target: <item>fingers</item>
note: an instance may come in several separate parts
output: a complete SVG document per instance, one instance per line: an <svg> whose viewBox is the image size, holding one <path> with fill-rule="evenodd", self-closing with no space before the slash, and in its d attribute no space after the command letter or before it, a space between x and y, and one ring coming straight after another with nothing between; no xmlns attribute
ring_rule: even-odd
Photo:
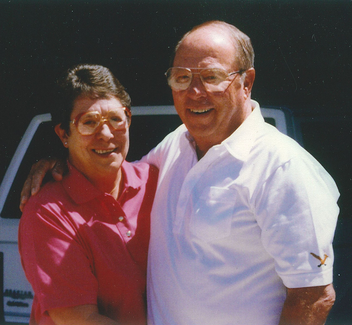
<svg viewBox="0 0 352 325"><path fill-rule="evenodd" d="M67 166L65 162L61 160L55 160L55 164L52 169L52 175L55 181L61 181L65 172L67 168Z"/></svg>
<svg viewBox="0 0 352 325"><path fill-rule="evenodd" d="M31 195L34 195L38 193L41 186L44 178L47 173L51 171L53 176L55 180L62 180L62 175L64 170L62 161L57 167L57 159L53 158L47 158L39 161L33 165L21 191L20 206L20 210L23 211L24 206L28 201Z"/></svg>
<svg viewBox="0 0 352 325"><path fill-rule="evenodd" d="M40 187L41 182L45 175L47 171L50 164L47 160L41 160L33 165L32 166L30 172L25 182L21 192L20 204L20 208L22 212L24 207L24 206L28 201L31 195L35 195L38 191ZM41 178L41 181L37 181ZM45 172L42 171L45 169ZM39 175L43 175L42 177ZM38 186L38 182L40 183Z"/></svg>

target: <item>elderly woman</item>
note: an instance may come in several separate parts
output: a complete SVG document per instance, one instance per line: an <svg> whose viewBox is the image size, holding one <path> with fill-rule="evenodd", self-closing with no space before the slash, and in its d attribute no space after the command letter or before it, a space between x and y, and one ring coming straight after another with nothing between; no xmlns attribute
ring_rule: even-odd
<svg viewBox="0 0 352 325"><path fill-rule="evenodd" d="M35 292L30 324L146 324L145 295L147 252L149 237L149 220L157 179L157 169L144 163L129 163L125 161L129 146L130 98L123 87L107 68L94 65L79 65L68 71L60 85L56 113L57 117L55 131L68 151L68 173L61 182L52 182L45 185L38 195L32 197L24 209L19 231L19 245L24 271Z"/></svg>

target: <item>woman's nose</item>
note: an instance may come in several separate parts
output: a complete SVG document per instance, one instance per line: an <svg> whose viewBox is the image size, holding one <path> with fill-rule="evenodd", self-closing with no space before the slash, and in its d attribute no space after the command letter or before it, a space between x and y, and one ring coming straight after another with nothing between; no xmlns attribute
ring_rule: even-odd
<svg viewBox="0 0 352 325"><path fill-rule="evenodd" d="M100 127L97 133L98 138L99 137L101 137L108 140L114 137L112 130L108 123L105 120Z"/></svg>

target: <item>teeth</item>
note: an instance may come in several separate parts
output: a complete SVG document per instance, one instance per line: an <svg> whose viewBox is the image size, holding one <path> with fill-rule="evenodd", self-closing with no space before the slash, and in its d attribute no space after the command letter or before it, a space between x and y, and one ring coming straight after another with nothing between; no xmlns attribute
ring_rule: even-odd
<svg viewBox="0 0 352 325"><path fill-rule="evenodd" d="M94 150L96 153L101 154L105 154L113 152L115 149L111 150Z"/></svg>
<svg viewBox="0 0 352 325"><path fill-rule="evenodd" d="M194 113L200 114L203 113L210 111L211 109L200 110L196 110L190 109L191 112Z"/></svg>

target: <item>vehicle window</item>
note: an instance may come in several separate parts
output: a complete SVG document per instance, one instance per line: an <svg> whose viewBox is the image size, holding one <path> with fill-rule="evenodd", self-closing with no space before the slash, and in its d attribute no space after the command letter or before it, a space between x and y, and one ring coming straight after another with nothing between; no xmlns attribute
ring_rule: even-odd
<svg viewBox="0 0 352 325"><path fill-rule="evenodd" d="M274 118L264 117L266 118L264 118L266 122L274 126L276 126L276 123Z"/></svg>
<svg viewBox="0 0 352 325"><path fill-rule="evenodd" d="M37 131L30 144L17 173L3 208L1 215L2 218L12 218L19 219L21 216L21 212L18 207L21 189L33 163L37 160L48 156L65 157L66 153L59 139L55 133L51 122L44 122L39 126ZM127 160L132 161L137 160L147 153L154 147L170 132L180 125L181 121L177 115L138 115L133 117L132 124L130 130L130 148Z"/></svg>
<svg viewBox="0 0 352 325"><path fill-rule="evenodd" d="M2 218L20 218L21 212L19 209L19 201L21 189L33 163L39 159L51 155L60 156L64 156L64 149L59 139L55 133L51 122L45 122L40 124L28 148L17 173L3 208L1 215Z"/></svg>

